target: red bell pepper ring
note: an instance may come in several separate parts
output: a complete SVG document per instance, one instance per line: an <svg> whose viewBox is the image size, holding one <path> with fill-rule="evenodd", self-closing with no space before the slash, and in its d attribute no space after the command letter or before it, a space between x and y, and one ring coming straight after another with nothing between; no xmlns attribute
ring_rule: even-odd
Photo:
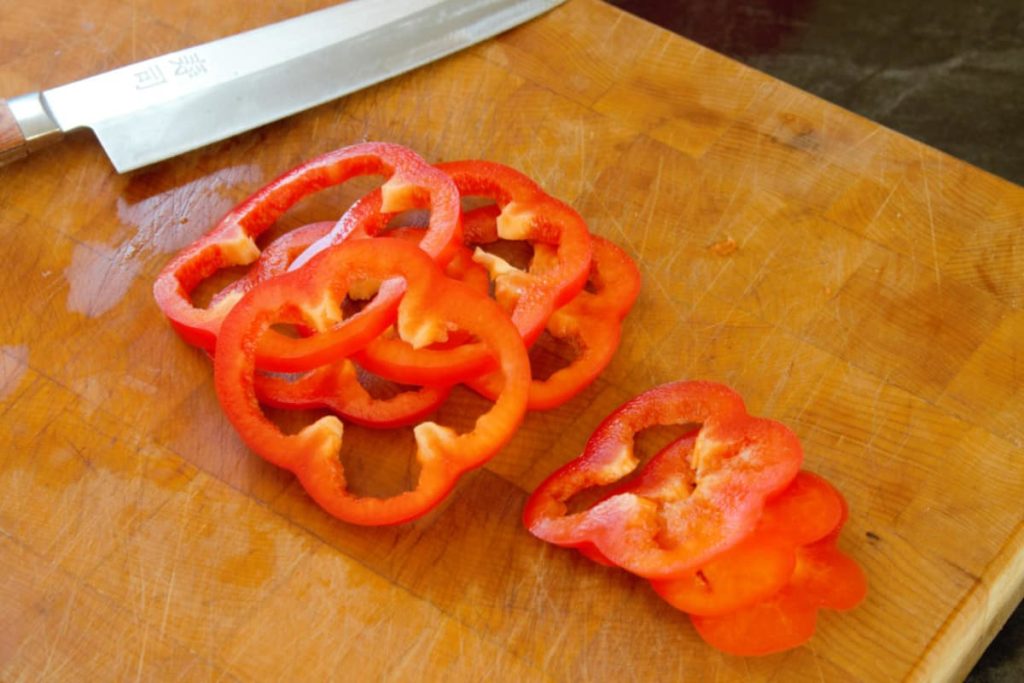
<svg viewBox="0 0 1024 683"><path fill-rule="evenodd" d="M585 285L591 269L592 248L590 232L584 220L572 207L545 193L534 181L511 167L491 161L463 160L437 164L455 183L462 197L480 197L492 200L500 211L495 222L495 236L486 238L479 232L465 233L467 244L482 244L500 239L529 242L533 245L549 245L555 249L555 260L542 269L522 270L491 254L478 250L476 259L491 270L496 299L506 308L528 347L539 336L552 312L574 298Z"/></svg>
<svg viewBox="0 0 1024 683"><path fill-rule="evenodd" d="M866 597L867 585L865 575L855 560L838 550L836 544L847 512L843 500L843 514L834 531L822 539L797 549L795 568L787 584L775 594L751 605L725 614L714 616L691 615L690 619L700 636L709 644L726 653L741 656L760 656L786 651L806 643L815 633L818 611L824 608L843 611L855 608Z"/></svg>
<svg viewBox="0 0 1024 683"><path fill-rule="evenodd" d="M580 291L573 299L553 313L545 327L552 337L570 342L576 347L578 355L566 366L558 369L545 379L534 379L531 383L528 410L547 410L562 405L592 383L611 361L620 343L622 321L631 309L640 291L641 277L637 266L625 251L609 241L597 236L592 236L593 256L588 288ZM485 397L492 397L501 391L499 378L493 374L474 377L466 384ZM549 245L538 245L535 249L534 260L542 270L555 259L554 250Z"/></svg>
<svg viewBox="0 0 1024 683"><path fill-rule="evenodd" d="M302 268L264 282L244 296L228 314L221 329L214 362L216 391L223 409L247 446L266 460L294 472L310 496L329 513L348 522L367 525L397 524L422 515L444 498L463 473L488 461L512 436L524 417L530 366L525 347L512 324L492 299L448 278L424 252L403 240L381 239L348 241L324 251ZM343 423L333 415L323 417L294 435L285 435L260 410L254 382L257 349L261 337L281 319L294 322L295 313L341 303L353 283L368 278L381 282L398 277L405 282L397 313L398 334L418 347L442 340L451 327L467 331L492 352L505 377L506 390L486 413L480 416L470 432L461 434L431 422L419 423L414 429L420 472L415 489L387 498L359 497L348 490L343 466L338 455L342 439ZM282 338L298 345L309 340Z"/></svg>
<svg viewBox="0 0 1024 683"><path fill-rule="evenodd" d="M315 369L296 379L287 379L258 372L255 379L257 394L261 403L280 409L328 409L344 419L363 426L378 429L404 426L420 422L443 404L452 389L448 386L433 386L404 390L386 398L375 397L360 383L356 365L347 359ZM312 244L330 232L336 223L324 222L304 226L283 235L268 246L252 269L237 283L243 292L270 278L287 272L294 260ZM459 246L444 270L447 276L465 283L476 291L487 293L489 285L487 272L472 260L472 255L466 247ZM425 231L410 228L398 228L387 232L388 237L419 244Z"/></svg>
<svg viewBox="0 0 1024 683"><path fill-rule="evenodd" d="M374 397L360 382L356 365L347 359L316 369L296 379L290 380L257 372L255 379L256 395L261 403L275 408L304 410L326 408L346 420L365 427L381 429L405 426L418 423L437 410L445 401L450 393L450 387L426 387L401 391L387 398Z"/></svg>
<svg viewBox="0 0 1024 683"><path fill-rule="evenodd" d="M415 349L392 333L383 335L352 356L363 368L382 377L406 384L437 387L451 386L467 378L493 368L493 359L484 347L473 343L464 332L454 331L445 344L435 344L425 348ZM444 271L448 277L459 281L484 294L490 291L490 279L486 269L474 261L472 251L459 244ZM404 239L414 239L419 230L397 228L386 234ZM350 238L355 238L359 233L350 233Z"/></svg>
<svg viewBox="0 0 1024 683"><path fill-rule="evenodd" d="M570 207L545 193L532 179L506 165L485 161L458 161L438 164L437 168L451 177L463 197L483 197L495 203L469 212L465 219L474 224L474 229L462 232L467 245L490 243L499 239L518 240L552 247L554 254L544 268L521 270L488 253L478 250L475 259L487 267L494 281L495 298L502 304L528 346L540 335L554 310L570 300L582 289L590 272L591 242L589 231L582 217ZM360 364L378 374L413 384L448 384L463 381L488 370L487 360L479 348L470 345L444 350L431 349L415 350L393 342L382 342L366 349L357 357ZM295 262L300 264L317 250L355 235L373 234L382 229L390 217L373 210L374 200L369 196L344 216L331 234L320 240Z"/></svg>
<svg viewBox="0 0 1024 683"><path fill-rule="evenodd" d="M560 546L579 547L591 544L605 557L617 565L640 576L653 579L675 578L700 567L748 536L757 525L767 499L783 490L794 478L802 462L802 449L794 433L776 421L749 416L740 396L723 385L698 380L665 384L640 394L610 414L589 438L582 455L554 472L529 497L524 512L524 525L538 538ZM616 494L582 512L568 514L567 501L581 491L619 481L640 464L633 452L634 433L653 425L700 424L690 459L673 477L665 477L655 492Z"/></svg>
<svg viewBox="0 0 1024 683"><path fill-rule="evenodd" d="M362 175L381 175L388 178L381 189L384 209L392 211L429 205L431 212L427 236L421 247L442 260L453 244L461 240L461 209L457 190L447 175L433 168L413 151L396 144L369 142L347 147L321 155L278 177L233 209L209 232L181 252L164 267L154 283L154 295L157 303L181 337L188 342L212 352L218 332L225 315L237 301L237 296L222 296L214 306L203 309L195 307L190 298L193 290L204 280L222 268L253 263L261 251L254 240L273 225L281 215L300 200L313 193ZM379 298L374 305L380 308L397 305L396 295ZM265 337L268 344L279 335Z"/></svg>
<svg viewBox="0 0 1024 683"><path fill-rule="evenodd" d="M388 398L376 398L360 383L355 365L346 359L313 370L297 379L287 379L257 372L254 381L260 403L280 409L328 409L348 421L370 428L392 428L417 423L440 407L450 392L449 388L428 387L400 392ZM265 248L257 261L244 276L224 289L215 297L241 296L262 282L286 272L292 261L310 245L333 228L335 222L320 222L298 228L282 235ZM471 256L466 251L461 260L468 260Z"/></svg>
<svg viewBox="0 0 1024 683"><path fill-rule="evenodd" d="M464 335L452 334L446 344L436 344L426 348L414 348L393 334L384 334L352 357L363 367L380 376L407 384L423 386L450 386L485 372L493 370L493 359L481 345L475 344ZM490 292L490 279L487 270L473 260L473 253L463 246L458 249L455 256L446 268L446 275L462 282L483 293Z"/></svg>
<svg viewBox="0 0 1024 683"><path fill-rule="evenodd" d="M797 552L800 547L817 541L828 535L839 524L842 513L841 496L825 479L802 470L787 488L767 502L763 515L751 535L697 570L677 578L650 582L655 591L671 605L690 614L713 616L728 613L768 598L783 588L790 579L797 562Z"/></svg>
<svg viewBox="0 0 1024 683"><path fill-rule="evenodd" d="M234 303L255 286L268 279L284 273L292 262L314 242L332 229L336 222L324 221L305 225L283 234L273 241L262 250L257 260L243 276L225 287L211 298L210 307L217 307L222 299L229 299Z"/></svg>
<svg viewBox="0 0 1024 683"><path fill-rule="evenodd" d="M440 407L450 393L450 387L431 386L402 391L387 398L376 398L360 383L356 367L351 361L343 360L313 370L299 378L287 379L258 372L255 378L257 394L261 403L280 409L329 409L344 419L370 428L389 428L417 423ZM287 272L294 259L334 228L335 222L320 222L298 228L282 235L265 248L257 261L244 276L220 292L217 296L233 296L236 292L243 294L262 282ZM487 272L472 260L472 253L460 245L445 270L448 276L466 283L478 291L487 292L489 282ZM389 232L388 236L418 244L425 235L425 230L398 228Z"/></svg>

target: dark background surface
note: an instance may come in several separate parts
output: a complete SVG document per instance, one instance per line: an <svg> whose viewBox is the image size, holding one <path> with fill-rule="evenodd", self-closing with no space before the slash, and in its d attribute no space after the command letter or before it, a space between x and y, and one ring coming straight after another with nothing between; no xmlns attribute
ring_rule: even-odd
<svg viewBox="0 0 1024 683"><path fill-rule="evenodd" d="M1018 184L1024 184L1024 3L1019 0L937 0L927 3L904 0L608 0L612 4L717 51Z"/></svg>
<svg viewBox="0 0 1024 683"><path fill-rule="evenodd" d="M927 3L908 0L608 0L611 4L872 120L1018 184L1024 184L1024 3L1020 0L939 0ZM1019 606L967 679L971 683L1019 683L1024 680L1024 608Z"/></svg>

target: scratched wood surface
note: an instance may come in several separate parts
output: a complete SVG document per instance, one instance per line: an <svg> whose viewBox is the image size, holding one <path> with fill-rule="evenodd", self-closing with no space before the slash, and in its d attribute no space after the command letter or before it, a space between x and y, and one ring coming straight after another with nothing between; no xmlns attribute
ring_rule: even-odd
<svg viewBox="0 0 1024 683"><path fill-rule="evenodd" d="M963 677L1024 590L1024 368L1024 190L592 0L575 0L512 33L386 84L132 175L117 176L88 133L0 172L0 659L3 680L260 679L331 677L454 680L938 680ZM529 416L513 442L485 468L466 477L442 508L414 524L388 529L353 528L320 513L291 478L245 451L216 405L208 359L177 339L150 299L152 279L169 257L267 179L317 153L366 138L406 143L431 160L482 157L516 165L584 214L594 232L620 243L640 262L645 284L614 363L590 389L561 409ZM749 661L721 655L702 644L685 617L662 603L643 582L533 540L518 523L526 494L554 467L575 455L603 414L645 387L680 378L719 379L744 394L752 411L790 424L805 444L808 467L835 482L853 509L841 546L866 567L871 595L852 614L824 614L811 644L786 654ZM329 2L222 3L94 0L36 3L0 0L0 96L15 96L313 9ZM353 429L344 455L361 487L393 487L408 479L408 432L377 434ZM283 220L287 227L336 216L354 190L340 190L304 202ZM441 414L456 421L480 407L464 393Z"/></svg>

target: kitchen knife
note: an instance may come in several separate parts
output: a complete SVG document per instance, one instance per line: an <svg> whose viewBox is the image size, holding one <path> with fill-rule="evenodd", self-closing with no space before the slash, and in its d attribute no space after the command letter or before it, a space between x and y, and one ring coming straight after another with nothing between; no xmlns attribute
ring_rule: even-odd
<svg viewBox="0 0 1024 683"><path fill-rule="evenodd" d="M0 101L0 165L21 158L77 129L91 127L118 172L125 172L171 157L285 117L387 79L487 39L551 9L565 0L350 0L345 3L243 33L143 61L62 86Z"/></svg>

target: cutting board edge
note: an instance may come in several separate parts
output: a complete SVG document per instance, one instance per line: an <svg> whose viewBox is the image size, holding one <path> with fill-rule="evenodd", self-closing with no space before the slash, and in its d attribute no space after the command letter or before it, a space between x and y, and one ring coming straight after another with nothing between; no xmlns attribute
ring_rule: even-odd
<svg viewBox="0 0 1024 683"><path fill-rule="evenodd" d="M1020 521L1000 552L987 567L985 572L963 598L922 654L906 680L929 682L946 681L956 683L965 679L1017 607L1024 601L1024 521ZM985 618L977 618L980 613Z"/></svg>

